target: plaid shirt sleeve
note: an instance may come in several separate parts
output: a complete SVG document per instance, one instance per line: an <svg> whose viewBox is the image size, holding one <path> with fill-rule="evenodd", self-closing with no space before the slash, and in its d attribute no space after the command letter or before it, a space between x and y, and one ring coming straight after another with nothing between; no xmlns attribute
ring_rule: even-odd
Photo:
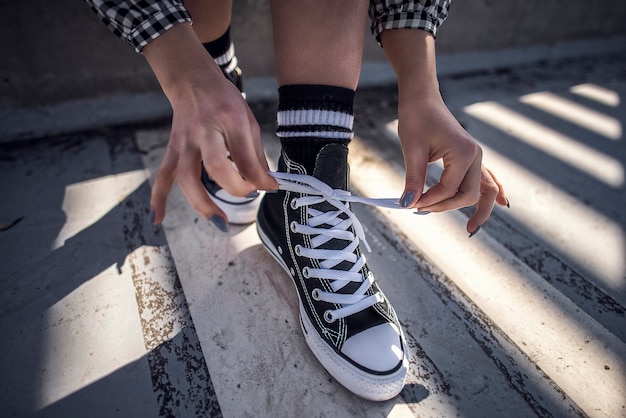
<svg viewBox="0 0 626 418"><path fill-rule="evenodd" d="M136 52L140 53L143 47L176 24L191 21L191 16L184 7L182 0L85 0L92 9L115 35L123 39L134 48Z"/></svg>
<svg viewBox="0 0 626 418"><path fill-rule="evenodd" d="M380 45L380 36L383 31L389 29L398 29L409 28L426 30L435 36L438 29L447 17L451 0L419 0L415 1L389 0L370 0L369 14L371 22L371 31Z"/></svg>

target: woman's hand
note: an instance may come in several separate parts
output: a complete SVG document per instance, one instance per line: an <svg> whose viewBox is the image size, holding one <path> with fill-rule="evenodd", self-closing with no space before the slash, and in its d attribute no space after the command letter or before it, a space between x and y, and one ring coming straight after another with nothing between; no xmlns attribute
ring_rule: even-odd
<svg viewBox="0 0 626 418"><path fill-rule="evenodd" d="M402 207L415 207L421 212L441 212L477 204L477 210L467 223L467 231L471 234L476 233L481 225L490 217L495 201L504 206L508 204L503 188L491 171L482 165L482 150L475 140L465 131L448 109L440 95L436 72L434 37L425 31L412 29L385 30L380 38L391 63L398 76L399 102L398 107L398 132L402 146L406 171L405 190L400 201ZM428 164L442 159L444 168L438 183L423 193Z"/></svg>
<svg viewBox="0 0 626 418"><path fill-rule="evenodd" d="M447 108L440 96L430 98L423 98L400 103L398 131L402 146L406 170L406 182L401 204L406 207L415 207L421 212L440 212L470 206L477 204L477 210L467 223L467 232L474 233L490 217L495 201L504 206L508 204L503 188L493 173L482 165L482 150L476 142L461 126ZM423 193L426 176L427 164L442 159L444 169L438 182Z"/></svg>
<svg viewBox="0 0 626 418"><path fill-rule="evenodd" d="M172 186L176 182L194 210L208 220L217 215L227 222L227 217L210 199L201 182L201 163L215 181L233 196L244 196L256 190L276 189L276 183L268 174L269 168L263 151L258 123L238 90L222 75L221 71L204 49L188 24L179 24L160 36L145 47L143 52L173 108L172 128L169 143L152 189L151 206L154 224L161 223L165 215L166 201Z"/></svg>

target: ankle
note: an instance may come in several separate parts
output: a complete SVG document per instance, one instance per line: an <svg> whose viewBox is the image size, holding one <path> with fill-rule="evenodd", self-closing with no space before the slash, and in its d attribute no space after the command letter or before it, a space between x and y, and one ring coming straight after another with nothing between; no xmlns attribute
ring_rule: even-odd
<svg viewBox="0 0 626 418"><path fill-rule="evenodd" d="M238 61L235 52L234 44L232 41L230 34L230 27L228 27L225 33L220 36L219 38L212 41L203 43L204 47L218 65L224 74L230 79L238 68Z"/></svg>
<svg viewBox="0 0 626 418"><path fill-rule="evenodd" d="M353 135L353 106L355 94L354 90L334 86L318 85L287 85L279 88L279 100L277 136L280 138L283 151L287 153L290 159L304 166L308 174L312 173L316 157L320 150L325 146L333 143L348 144Z"/></svg>

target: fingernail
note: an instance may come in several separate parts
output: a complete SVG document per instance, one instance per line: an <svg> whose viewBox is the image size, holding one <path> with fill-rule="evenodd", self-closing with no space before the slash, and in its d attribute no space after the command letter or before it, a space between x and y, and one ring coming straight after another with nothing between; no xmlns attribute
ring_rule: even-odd
<svg viewBox="0 0 626 418"><path fill-rule="evenodd" d="M409 191L405 193L400 202L401 207L406 208L410 206L414 199L415 195L415 193L411 191Z"/></svg>
<svg viewBox="0 0 626 418"><path fill-rule="evenodd" d="M506 204L507 208L510 208L510 203L508 199L509 198L505 198L506 200Z"/></svg>
<svg viewBox="0 0 626 418"><path fill-rule="evenodd" d="M228 226L222 217L221 217L217 215L212 215L209 219L219 230L225 233L228 232Z"/></svg>
<svg viewBox="0 0 626 418"><path fill-rule="evenodd" d="M427 215L431 213L430 211L417 211L415 212L414 213L414 214L419 215Z"/></svg>
<svg viewBox="0 0 626 418"><path fill-rule="evenodd" d="M244 197L247 198L251 198L249 199L257 198L259 196L259 192L257 191L253 191L251 192Z"/></svg>
<svg viewBox="0 0 626 418"><path fill-rule="evenodd" d="M477 234L481 228L482 225L480 225L469 235L469 239L470 238Z"/></svg>
<svg viewBox="0 0 626 418"><path fill-rule="evenodd" d="M155 214L153 210L151 210L149 214L148 220L151 225L153 225L154 224Z"/></svg>

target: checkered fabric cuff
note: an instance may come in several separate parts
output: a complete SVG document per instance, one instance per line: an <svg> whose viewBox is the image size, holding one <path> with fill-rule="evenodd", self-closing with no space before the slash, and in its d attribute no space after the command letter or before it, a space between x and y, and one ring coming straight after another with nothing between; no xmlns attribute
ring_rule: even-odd
<svg viewBox="0 0 626 418"><path fill-rule="evenodd" d="M369 12L372 33L380 45L380 35L384 30L393 29L420 29L425 30L436 36L437 29L441 26L447 17L451 0L432 0L410 1L389 0L385 1L371 1Z"/></svg>
<svg viewBox="0 0 626 418"><path fill-rule="evenodd" d="M131 33L127 40L135 49L135 51L140 52L146 44L155 39L160 35L177 24L187 22L191 22L191 17L185 9L181 7L171 7L152 16L135 29Z"/></svg>
<svg viewBox="0 0 626 418"><path fill-rule="evenodd" d="M191 22L191 17L180 0L163 0L159 1L139 0L119 0L115 1L97 0L85 0L92 9L115 35L123 39L133 47L139 54L145 45L178 23Z"/></svg>

